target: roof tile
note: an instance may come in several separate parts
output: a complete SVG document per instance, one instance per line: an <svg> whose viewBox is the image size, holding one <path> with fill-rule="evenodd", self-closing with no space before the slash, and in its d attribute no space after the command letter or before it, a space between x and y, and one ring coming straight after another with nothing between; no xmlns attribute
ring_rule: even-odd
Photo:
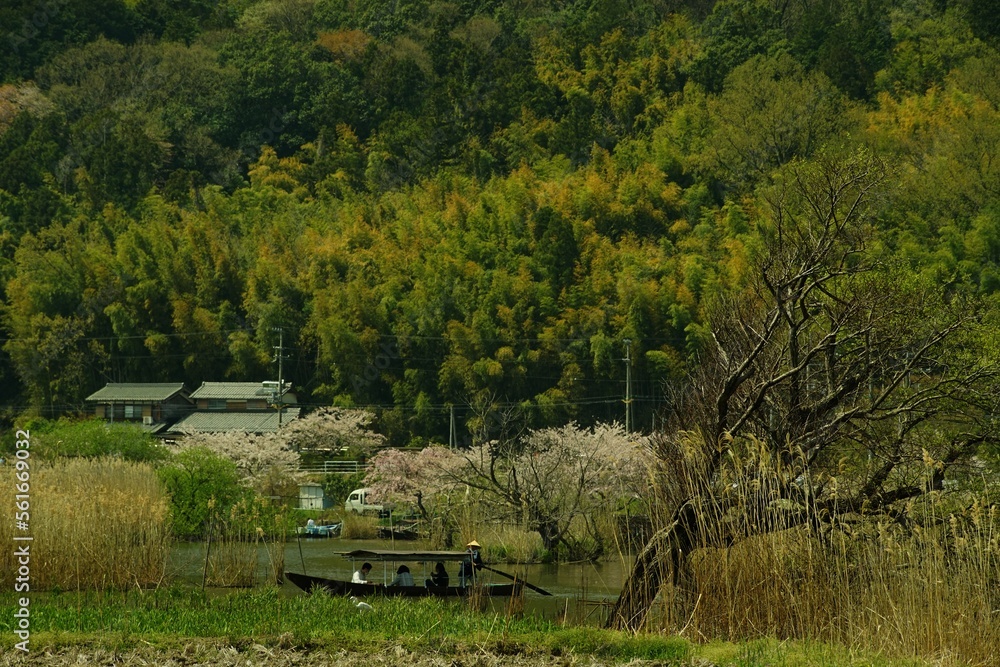
<svg viewBox="0 0 1000 667"><path fill-rule="evenodd" d="M97 402L110 401L164 401L181 392L186 396L186 390L183 383L108 383L106 386L90 395L84 400Z"/></svg>
<svg viewBox="0 0 1000 667"><path fill-rule="evenodd" d="M245 400L259 398L268 398L271 394L270 389L264 388L260 382L203 382L201 386L192 393L190 398L197 399L214 399ZM291 385L286 383L286 393Z"/></svg>
<svg viewBox="0 0 1000 667"><path fill-rule="evenodd" d="M258 412L227 412L199 411L192 413L171 427L170 432L240 432L259 433L276 432L278 427L278 415L276 411ZM282 423L284 424L298 417L300 408L286 408L282 414Z"/></svg>

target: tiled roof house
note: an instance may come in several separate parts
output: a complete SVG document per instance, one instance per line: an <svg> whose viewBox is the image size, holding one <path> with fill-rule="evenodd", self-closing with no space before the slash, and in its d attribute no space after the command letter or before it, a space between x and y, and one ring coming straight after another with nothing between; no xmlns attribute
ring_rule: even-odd
<svg viewBox="0 0 1000 667"><path fill-rule="evenodd" d="M195 404L196 409L170 428L170 433L243 431L254 433L277 432L279 425L279 414L275 406L277 383L223 382L205 382L190 395ZM300 409L295 407L296 397L290 390L292 385L285 383L281 402L284 406L281 412L280 420L283 425L298 417Z"/></svg>
<svg viewBox="0 0 1000 667"><path fill-rule="evenodd" d="M95 416L113 422L132 422L139 423L152 432L160 432L192 410L193 404L183 383L110 383L86 398L86 402L94 404Z"/></svg>

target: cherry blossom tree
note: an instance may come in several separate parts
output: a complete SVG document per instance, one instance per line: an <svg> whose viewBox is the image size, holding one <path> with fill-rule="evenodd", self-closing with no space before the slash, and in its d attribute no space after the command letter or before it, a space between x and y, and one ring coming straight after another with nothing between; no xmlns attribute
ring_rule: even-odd
<svg viewBox="0 0 1000 667"><path fill-rule="evenodd" d="M429 510L440 509L447 495L461 487L458 471L464 466L464 458L442 446L431 446L418 451L407 451L391 448L383 449L373 457L366 482L372 490L372 496L378 502L416 502L422 513L426 515Z"/></svg>
<svg viewBox="0 0 1000 667"><path fill-rule="evenodd" d="M290 449L287 442L281 434L254 434L243 432L229 432L227 433L190 433L185 436L180 447L184 449L202 447L210 450L233 461L237 465L237 470L247 484L254 486L274 471L280 471L294 476L299 464L299 455Z"/></svg>
<svg viewBox="0 0 1000 667"><path fill-rule="evenodd" d="M480 492L484 507L492 508L493 518L522 522L541 536L544 548L552 550L562 544L574 551L580 547L578 536L573 533L577 519L584 519L585 525L597 512L642 495L641 490L647 480L647 454L650 450L645 438L626 435L620 424L598 425L588 430L571 423L563 427L529 431L523 438L491 441L464 452L460 466L448 472L450 478Z"/></svg>
<svg viewBox="0 0 1000 667"><path fill-rule="evenodd" d="M367 411L330 407L322 408L288 424L281 430L280 436L285 444L296 451L327 451L338 453L345 447L354 456L369 456L384 445L384 436L371 430L373 416Z"/></svg>
<svg viewBox="0 0 1000 667"><path fill-rule="evenodd" d="M384 437L369 430L371 415L365 411L325 408L287 424L278 433L258 434L243 432L209 433L188 432L183 439L181 448L204 447L233 461L242 477L248 485L260 488L265 484L273 488L276 479L299 481L301 475L298 471L301 451L329 450L338 452L345 446L356 454L368 455L382 445Z"/></svg>

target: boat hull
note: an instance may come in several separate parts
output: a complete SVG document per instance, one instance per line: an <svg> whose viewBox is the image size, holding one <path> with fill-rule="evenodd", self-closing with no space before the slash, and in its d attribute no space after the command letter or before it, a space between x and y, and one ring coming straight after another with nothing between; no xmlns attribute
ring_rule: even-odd
<svg viewBox="0 0 1000 667"><path fill-rule="evenodd" d="M381 584L361 584L345 581L312 576L291 572L285 572L286 579L305 591L310 592L320 589L336 595L351 595L359 597L372 596L411 597L465 597L478 588L466 587L385 586ZM521 593L522 586L521 581L509 584L489 584L481 587L482 593L492 597L510 597Z"/></svg>

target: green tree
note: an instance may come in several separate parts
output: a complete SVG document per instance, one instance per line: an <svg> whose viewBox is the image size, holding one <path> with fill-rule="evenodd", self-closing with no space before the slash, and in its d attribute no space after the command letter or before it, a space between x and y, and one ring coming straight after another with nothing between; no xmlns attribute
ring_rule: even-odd
<svg viewBox="0 0 1000 667"><path fill-rule="evenodd" d="M19 113L8 128L0 134L0 215L4 218L0 232L8 233L17 241L25 232L36 232L66 213L66 207L52 176L53 167L63 155L68 143L68 135L64 117L50 112L39 116L27 110Z"/></svg>
<svg viewBox="0 0 1000 667"><path fill-rule="evenodd" d="M723 91L719 96L709 101L709 110L716 124L710 143L720 170L731 184L753 184L765 177L774 169L796 157L806 157L849 127L849 109L841 94L823 74L807 72L787 54L772 58L756 56L734 69L727 78Z"/></svg>
<svg viewBox="0 0 1000 667"><path fill-rule="evenodd" d="M803 63L822 72L843 92L856 99L868 99L873 95L875 75L888 61L893 46L890 25L891 3L884 0L827 0L818 2L803 3L801 14L794 23L790 40L793 51Z"/></svg>
<svg viewBox="0 0 1000 667"><path fill-rule="evenodd" d="M698 63L694 67L694 78L709 91L717 92L721 90L726 79L734 69L755 56L765 56L776 57L788 49L782 28L783 18L782 5L761 0L746 2L738 0L722 0L715 3L711 13L700 26L706 43Z"/></svg>
<svg viewBox="0 0 1000 667"><path fill-rule="evenodd" d="M983 54L985 45L974 37L968 25L956 11L950 11L938 16L928 16L919 12L901 14L892 28L893 38L895 43L887 66L876 75L876 84L879 89L898 94L910 93L923 93L929 88L942 83L950 71L968 59Z"/></svg>
<svg viewBox="0 0 1000 667"><path fill-rule="evenodd" d="M67 0L54 3L39 3L32 0L13 0L0 6L0 25L6 26L4 38L0 43L0 81L5 82L31 76L38 67L68 47L84 44L100 36L121 41L131 41L138 33L136 15L129 5L115 0L96 0L92 2L77 0Z"/></svg>
<svg viewBox="0 0 1000 667"><path fill-rule="evenodd" d="M237 503L248 499L250 491L241 484L235 463L204 448L191 448L180 451L172 457L171 461L158 469L157 474L170 496L174 535L183 538L200 538L207 532L210 517L214 515L224 515Z"/></svg>
<svg viewBox="0 0 1000 667"><path fill-rule="evenodd" d="M15 273L6 286L7 303L3 313L5 330L11 335L4 346L34 405L44 408L45 416L58 416L64 410L80 404L95 369L92 359L103 357L103 352L92 338L110 296L108 288L111 278L107 270L113 265L105 247L98 243L91 246L83 238L83 225L74 223L63 226L51 226L34 235L26 234L15 255Z"/></svg>

